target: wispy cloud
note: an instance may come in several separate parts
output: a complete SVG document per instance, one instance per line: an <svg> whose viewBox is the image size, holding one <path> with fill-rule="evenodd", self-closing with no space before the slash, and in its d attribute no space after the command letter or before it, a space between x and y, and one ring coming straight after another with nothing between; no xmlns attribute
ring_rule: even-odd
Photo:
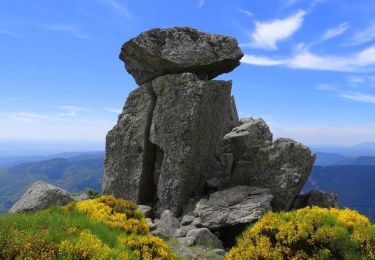
<svg viewBox="0 0 375 260"><path fill-rule="evenodd" d="M91 39L92 37L87 34L82 32L80 28L76 25L66 24L57 24L49 23L45 23L43 24L39 24L39 26L45 29L56 32L61 32L79 39Z"/></svg>
<svg viewBox="0 0 375 260"><path fill-rule="evenodd" d="M354 101L364 103L368 103L375 104L375 95L371 95L358 92L353 93L341 94L340 97Z"/></svg>
<svg viewBox="0 0 375 260"><path fill-rule="evenodd" d="M328 29L324 34L322 38L323 40L327 40L341 35L345 33L348 29L349 28L349 24L348 22L344 22L335 27Z"/></svg>
<svg viewBox="0 0 375 260"><path fill-rule="evenodd" d="M292 57L283 59L266 57L264 56L246 55L240 60L244 63L260 66L284 66L296 69L325 70L329 71L350 72L358 71L375 66L375 45L368 48L348 56L322 56L311 53L309 50L302 49L295 53Z"/></svg>
<svg viewBox="0 0 375 260"><path fill-rule="evenodd" d="M357 86L362 84L366 82L366 78L358 76L350 76L347 81L349 84L349 85L353 86Z"/></svg>
<svg viewBox="0 0 375 260"><path fill-rule="evenodd" d="M59 116L66 116L73 117L77 117L80 112L87 112L92 111L89 109L76 106L69 106L63 105L65 106L59 106L58 108L64 112L59 113Z"/></svg>
<svg viewBox="0 0 375 260"><path fill-rule="evenodd" d="M338 90L337 86L330 84L320 84L314 89L321 91L334 91Z"/></svg>
<svg viewBox="0 0 375 260"><path fill-rule="evenodd" d="M107 112L118 114L119 114L123 111L120 109L110 108L104 107L101 109Z"/></svg>
<svg viewBox="0 0 375 260"><path fill-rule="evenodd" d="M21 122L27 123L32 122L44 120L48 120L50 117L46 115L42 114L25 112L5 112L7 113L3 113L3 117L7 118L8 119L16 121Z"/></svg>
<svg viewBox="0 0 375 260"><path fill-rule="evenodd" d="M288 0L286 4L289 5L293 5L299 2L299 0Z"/></svg>
<svg viewBox="0 0 375 260"><path fill-rule="evenodd" d="M202 8L204 5L205 4L205 0L198 0L198 8Z"/></svg>
<svg viewBox="0 0 375 260"><path fill-rule="evenodd" d="M375 23L374 21L371 25L362 31L359 32L355 34L352 40L352 41L349 42L348 45L356 45L366 43L375 40Z"/></svg>
<svg viewBox="0 0 375 260"><path fill-rule="evenodd" d="M277 43L280 41L285 40L292 36L303 24L304 17L307 12L300 10L293 15L288 17L284 19L279 19L263 22L255 21L255 30L251 34L251 43L248 45L251 47L272 50L278 50Z"/></svg>
<svg viewBox="0 0 375 260"><path fill-rule="evenodd" d="M108 6L113 10L118 13L122 15L128 20L134 20L134 17L128 7L116 0L99 0Z"/></svg>
<svg viewBox="0 0 375 260"><path fill-rule="evenodd" d="M246 15L247 16L254 16L254 15L251 11L244 9L239 8L235 8L236 11Z"/></svg>
<svg viewBox="0 0 375 260"><path fill-rule="evenodd" d="M26 36L22 34L10 31L3 29L0 28L0 34L1 34L14 37L21 38L25 38Z"/></svg>

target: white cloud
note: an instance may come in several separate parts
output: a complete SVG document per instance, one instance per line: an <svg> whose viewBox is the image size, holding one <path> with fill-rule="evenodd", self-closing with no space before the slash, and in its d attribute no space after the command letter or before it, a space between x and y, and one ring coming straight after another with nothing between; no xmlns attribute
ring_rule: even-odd
<svg viewBox="0 0 375 260"><path fill-rule="evenodd" d="M109 108L104 107L101 109L107 112L118 114L119 114L123 111L121 109Z"/></svg>
<svg viewBox="0 0 375 260"><path fill-rule="evenodd" d="M302 25L304 16L305 16L306 12L301 10L294 14L284 19L278 19L270 21L264 22L255 21L255 31L251 35L252 40L251 45L252 47L265 49L274 50L278 49L276 44L280 41L285 40L292 36Z"/></svg>
<svg viewBox="0 0 375 260"><path fill-rule="evenodd" d="M122 15L127 19L130 20L134 20L134 17L130 11L127 6L125 6L122 2L121 4L116 0L102 0L100 1L104 3L118 13Z"/></svg>
<svg viewBox="0 0 375 260"><path fill-rule="evenodd" d="M327 40L341 35L347 31L349 27L349 23L348 22L344 22L333 28L328 29L324 34L322 38L324 39L322 40Z"/></svg>
<svg viewBox="0 0 375 260"><path fill-rule="evenodd" d="M348 85L355 86L360 85L366 82L366 78L357 76L353 76L349 77L347 81L350 84Z"/></svg>
<svg viewBox="0 0 375 260"><path fill-rule="evenodd" d="M375 39L375 21L374 23L364 30L355 34L351 42L349 42L349 45L353 45L362 44L368 42L369 42Z"/></svg>
<svg viewBox="0 0 375 260"><path fill-rule="evenodd" d="M6 35L19 38L25 38L26 36L22 34L10 31L3 29L0 28L0 34Z"/></svg>
<svg viewBox="0 0 375 260"><path fill-rule="evenodd" d="M338 89L337 86L330 84L321 84L317 86L316 87L315 89L317 90L324 91L336 91Z"/></svg>
<svg viewBox="0 0 375 260"><path fill-rule="evenodd" d="M66 106L60 106L58 107L59 109L64 111L64 112L57 114L60 116L64 116L77 117L80 112L87 112L92 111L89 109L76 106L68 106L64 105Z"/></svg>
<svg viewBox="0 0 375 260"><path fill-rule="evenodd" d="M275 66L279 65L297 69L323 70L345 72L353 72L365 69L375 65L375 45L368 48L348 56L320 56L312 53L308 50L303 49L296 52L292 57L284 59L272 58L263 56L245 55L240 62L260 66Z"/></svg>
<svg viewBox="0 0 375 260"><path fill-rule="evenodd" d="M299 0L288 0L287 3L287 5L293 5L299 2Z"/></svg>
<svg viewBox="0 0 375 260"><path fill-rule="evenodd" d="M26 123L39 121L48 120L50 117L46 115L42 114L25 112L5 112L7 113L3 113L3 118L9 119L15 121Z"/></svg>
<svg viewBox="0 0 375 260"><path fill-rule="evenodd" d="M375 95L371 95L358 92L353 93L341 94L340 97L354 101L358 102L365 103L375 104Z"/></svg>
<svg viewBox="0 0 375 260"><path fill-rule="evenodd" d="M64 33L79 39L91 39L92 37L87 34L83 33L80 28L76 25L66 24L59 24L46 23L42 24L39 24L39 26L43 28L51 31L60 32Z"/></svg>
<svg viewBox="0 0 375 260"><path fill-rule="evenodd" d="M254 15L251 11L243 9L237 8L235 8L235 10L241 13L246 15L247 16L254 16Z"/></svg>

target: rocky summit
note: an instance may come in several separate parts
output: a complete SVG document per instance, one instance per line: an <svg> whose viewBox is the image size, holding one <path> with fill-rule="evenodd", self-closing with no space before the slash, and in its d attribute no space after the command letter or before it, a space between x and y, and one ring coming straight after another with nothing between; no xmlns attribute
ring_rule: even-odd
<svg viewBox="0 0 375 260"><path fill-rule="evenodd" d="M220 74L229 72L239 65L243 54L234 38L227 36L205 33L189 27L175 27L168 29L153 29L145 32L127 42L122 46L120 58L125 64L126 69L140 86L129 94L116 126L108 133L106 142L105 173L103 184L103 192L134 201L152 208L153 217L160 217L167 209L169 215L182 218L184 223L195 222L177 229L178 237L183 237L194 227L208 228L208 230L217 230L255 221L269 210L289 210L310 174L315 157L311 150L303 145L290 139L282 138L275 140L267 124L261 119L246 118L239 120L234 98L231 94L232 82L212 79ZM159 227L158 232L163 234L163 230ZM174 230L168 230L169 237Z"/></svg>

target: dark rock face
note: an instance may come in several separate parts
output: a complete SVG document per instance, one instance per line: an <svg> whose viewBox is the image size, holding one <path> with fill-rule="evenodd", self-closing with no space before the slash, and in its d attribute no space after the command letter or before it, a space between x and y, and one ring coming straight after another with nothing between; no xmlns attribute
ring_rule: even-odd
<svg viewBox="0 0 375 260"><path fill-rule="evenodd" d="M339 208L339 202L337 194L325 192L318 189L312 189L308 194L304 194L298 195L293 203L293 208L296 209L303 208L309 206L316 206L324 208Z"/></svg>
<svg viewBox="0 0 375 260"><path fill-rule="evenodd" d="M65 205L74 200L72 196L69 193L62 189L41 181L37 181L23 194L19 201L18 200L8 212L14 213L21 212L33 212L45 209L51 206L60 206Z"/></svg>
<svg viewBox="0 0 375 260"><path fill-rule="evenodd" d="M153 115L150 137L151 142L155 144L163 155L161 162L155 162L160 166L159 175L155 176L157 180L158 209L170 209L176 214L180 214L183 205L192 197L196 195L202 195L205 181L215 175L214 168L216 164L215 157L219 142L223 136L228 116L231 86L231 82L221 81L201 81L193 73L183 73L163 76L151 81L157 100Z"/></svg>
<svg viewBox="0 0 375 260"><path fill-rule="evenodd" d="M127 42L123 45L121 50L120 59L124 61L126 70L133 76L138 84L142 84L164 75L185 72L191 72L202 78L211 79L223 73L231 71L240 64L240 60L243 54L238 45L237 41L231 37L200 32L190 27L174 27L169 29L152 29L143 33Z"/></svg>

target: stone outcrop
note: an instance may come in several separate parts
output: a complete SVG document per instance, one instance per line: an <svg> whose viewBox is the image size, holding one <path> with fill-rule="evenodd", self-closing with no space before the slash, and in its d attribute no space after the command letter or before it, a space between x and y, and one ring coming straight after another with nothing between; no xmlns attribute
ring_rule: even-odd
<svg viewBox="0 0 375 260"><path fill-rule="evenodd" d="M260 218L267 212L271 210L271 201L273 197L268 189L249 186L237 186L210 194L208 199L201 199L197 204L194 213L196 217L200 217L202 220L202 226L211 229L218 229L229 226L234 226L240 224L248 224L253 222Z"/></svg>
<svg viewBox="0 0 375 260"><path fill-rule="evenodd" d="M72 196L69 193L62 189L41 181L37 181L31 186L13 206L8 212L14 213L19 212L33 212L45 209L51 206L58 206L65 205L74 200Z"/></svg>
<svg viewBox="0 0 375 260"><path fill-rule="evenodd" d="M122 47L120 55L120 59L124 61L126 70L132 75L138 84L142 84L150 81L160 76L185 72L191 72L205 79L211 79L223 73L231 71L240 64L240 60L243 54L234 38L221 35L217 35L200 32L193 28L189 27L175 27L170 29L152 29L141 34L125 43Z"/></svg>
<svg viewBox="0 0 375 260"><path fill-rule="evenodd" d="M199 80L193 73L184 73L162 76L152 81L153 89L157 99L153 115L150 133L150 141L158 147L160 161L156 161L156 165L160 165L156 172L158 173L156 187L157 185L158 209L169 209L178 214L182 209L182 205L191 197L202 194L205 183L201 181L213 178L217 162L215 157L219 142L223 136L229 114L231 82L213 80L209 81Z"/></svg>
<svg viewBox="0 0 375 260"><path fill-rule="evenodd" d="M290 139L281 138L274 141L272 133L264 120L249 118L239 120L234 98L231 94L232 81L212 80L216 76L230 71L237 67L243 54L234 38L226 36L204 33L188 27L176 27L168 29L153 29L143 33L125 43L122 47L120 57L125 63L125 67L139 85L129 96L116 125L107 135L105 166L105 176L103 182L103 193L133 200L140 204L149 206L154 211L147 216L157 217L161 220L149 219L154 234L167 238L175 236L185 245L197 240L188 235L195 230L204 237L213 235L220 238L227 247L245 226L255 221L270 210L289 210L309 175L315 158L314 154L305 146ZM192 251L184 246L184 252Z"/></svg>
<svg viewBox="0 0 375 260"><path fill-rule="evenodd" d="M293 203L293 208L296 209L303 208L309 206L316 206L324 208L339 208L339 202L337 194L333 193L325 192L318 189L314 189L309 192L310 193L297 195Z"/></svg>
<svg viewBox="0 0 375 260"><path fill-rule="evenodd" d="M235 128L223 137L224 151L234 155L233 169L230 176L223 179L221 185L226 186L230 186L243 184L248 185L254 185L260 187L269 188L274 196L271 207L275 210L289 210L291 207L295 198L299 193L310 174L315 156L308 148L301 144L290 139L284 138L280 138L272 142L272 134L268 127L262 119L256 119L251 118L242 120L241 125Z"/></svg>

